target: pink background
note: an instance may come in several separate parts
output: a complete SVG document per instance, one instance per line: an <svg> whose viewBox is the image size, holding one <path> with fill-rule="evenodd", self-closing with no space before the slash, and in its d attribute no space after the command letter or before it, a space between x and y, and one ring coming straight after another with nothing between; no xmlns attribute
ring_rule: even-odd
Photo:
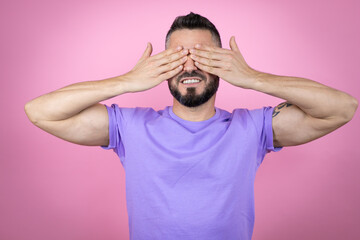
<svg viewBox="0 0 360 240"><path fill-rule="evenodd" d="M280 0L232 1L224 0L197 2L184 0L176 2L164 1L102 1L98 0L70 1L41 1L10 0L1 2L0 10L1 40L1 85L0 104L1 108L0 181L0 239L88 239L128 239L128 227L125 196L124 171L117 156L111 151L71 144L43 132L29 122L24 112L24 106L26 102L40 95L79 81L98 80L123 74L133 67L145 49L147 40L152 42L155 54L163 50L165 35L175 17L193 11L209 18L217 27L222 37L223 47L229 48L228 41L232 35L236 36L239 47L249 65L258 70L275 74L305 77L349 93L360 100L359 68L360 50L360 3L355 0L317 0L298 1ZM325 137L302 146L284 148L281 152L268 154L257 173L255 188L256 217L253 240L344 239L360 239L360 211L359 162L360 148L356 138L360 131L359 110L350 123ZM283 100L257 92L240 89L221 81L216 106L230 111L239 107L256 108L276 105ZM172 104L172 98L165 82L157 87L145 92L123 95L105 102L109 104L115 102L122 106L150 106L158 110Z"/></svg>

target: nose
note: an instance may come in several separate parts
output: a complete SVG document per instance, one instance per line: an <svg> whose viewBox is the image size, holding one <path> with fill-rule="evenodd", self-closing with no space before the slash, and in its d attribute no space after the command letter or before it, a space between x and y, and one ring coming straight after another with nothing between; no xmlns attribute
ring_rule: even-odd
<svg viewBox="0 0 360 240"><path fill-rule="evenodd" d="M194 60L188 55L187 58L186 62L184 64L184 71L190 72L195 70L199 70L198 69L195 64Z"/></svg>

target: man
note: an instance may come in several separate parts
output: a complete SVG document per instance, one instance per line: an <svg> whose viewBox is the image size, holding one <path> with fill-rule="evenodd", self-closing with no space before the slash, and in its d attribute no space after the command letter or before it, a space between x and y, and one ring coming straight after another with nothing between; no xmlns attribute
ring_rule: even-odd
<svg viewBox="0 0 360 240"><path fill-rule="evenodd" d="M254 184L255 174L266 153L279 150L283 147L302 144L328 134L351 120L357 108L358 100L347 94L307 79L272 75L255 70L248 66L241 54L234 38L230 38L230 49L223 49L218 31L208 19L193 13L176 18L166 37L166 50L151 57L152 47L150 43L134 68L126 74L103 80L77 83L39 97L26 104L25 110L29 118L36 126L66 141L84 145L97 145L107 149L112 149L118 154L126 172L126 194L131 239L251 239L254 222ZM236 109L231 113L215 107L215 98L219 83L219 77L237 87L259 91L286 100L275 108L269 107L254 110ZM152 88L167 79L170 91L174 97L173 105L157 111L151 108L119 108L115 103L110 107L98 103L104 100L126 93L144 91Z"/></svg>

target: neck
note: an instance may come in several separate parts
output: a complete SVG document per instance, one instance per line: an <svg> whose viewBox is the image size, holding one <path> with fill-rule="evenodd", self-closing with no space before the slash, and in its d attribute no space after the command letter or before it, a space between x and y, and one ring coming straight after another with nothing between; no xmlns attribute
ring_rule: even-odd
<svg viewBox="0 0 360 240"><path fill-rule="evenodd" d="M199 106L195 107L187 107L178 102L174 97L173 104L173 110L174 114L183 119L189 121L203 121L208 119L214 116L215 114L215 93L214 96L210 98L207 102Z"/></svg>

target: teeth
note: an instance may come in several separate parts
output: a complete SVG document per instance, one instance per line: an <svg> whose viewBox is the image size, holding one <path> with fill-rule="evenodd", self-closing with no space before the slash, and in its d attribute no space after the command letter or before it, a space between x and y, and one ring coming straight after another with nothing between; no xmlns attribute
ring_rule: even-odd
<svg viewBox="0 0 360 240"><path fill-rule="evenodd" d="M194 79L189 79L182 82L185 84L196 83L200 82L200 80Z"/></svg>

